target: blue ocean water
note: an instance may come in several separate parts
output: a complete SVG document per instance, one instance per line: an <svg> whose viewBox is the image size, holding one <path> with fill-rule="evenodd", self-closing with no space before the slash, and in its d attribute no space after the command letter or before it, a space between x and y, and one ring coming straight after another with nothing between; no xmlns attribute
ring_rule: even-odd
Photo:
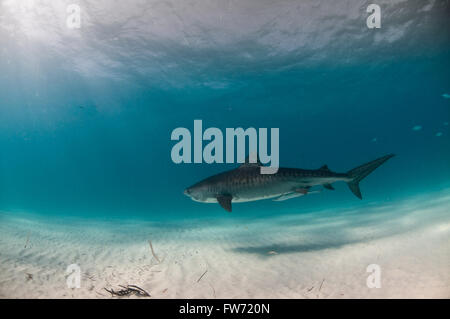
<svg viewBox="0 0 450 319"><path fill-rule="evenodd" d="M132 1L112 6L105 2L81 1L82 17L80 29L68 29L64 22L67 14L63 5L39 4L24 6L4 1L0 15L0 211L30 212L47 216L117 219L183 220L201 218L262 218L282 214L299 214L316 210L381 204L434 192L450 186L450 98L450 50L449 5L444 1L417 3L383 2L382 29L367 29L366 1L351 1L344 6L323 1L270 3L240 2L225 7L221 2L185 7L181 1L143 3ZM204 127L233 128L280 128L280 166L315 169L326 163L332 171L345 172L361 164L390 153L397 155L360 183L364 200L357 199L344 184L336 184L336 190L281 202L264 201L236 204L230 215L218 205L193 202L183 194L183 189L208 176L233 168L238 164L174 164L170 158L172 130L178 127L193 129L194 119L202 119Z"/></svg>

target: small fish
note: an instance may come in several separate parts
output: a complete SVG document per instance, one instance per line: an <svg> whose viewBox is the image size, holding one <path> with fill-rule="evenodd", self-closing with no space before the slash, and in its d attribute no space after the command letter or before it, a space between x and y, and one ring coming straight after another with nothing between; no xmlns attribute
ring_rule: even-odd
<svg viewBox="0 0 450 319"><path fill-rule="evenodd" d="M422 128L422 126L418 125L417 125L413 127L412 130L417 131L421 130Z"/></svg>
<svg viewBox="0 0 450 319"><path fill-rule="evenodd" d="M442 94L442 96L443 98L450 99L450 94L446 93Z"/></svg>

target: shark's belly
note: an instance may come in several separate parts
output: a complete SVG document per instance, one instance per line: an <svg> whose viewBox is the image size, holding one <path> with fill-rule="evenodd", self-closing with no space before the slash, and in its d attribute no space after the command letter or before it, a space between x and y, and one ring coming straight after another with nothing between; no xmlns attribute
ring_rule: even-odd
<svg viewBox="0 0 450 319"><path fill-rule="evenodd" d="M233 202L235 203L248 202L261 200L275 198L280 196L284 194L285 193L277 193L279 194L268 195L257 197L241 197L233 198L232 201Z"/></svg>
<svg viewBox="0 0 450 319"><path fill-rule="evenodd" d="M247 202L268 199L274 198L293 191L294 185L287 183L282 184L266 185L258 187L249 188L245 188L237 190L232 194L232 202Z"/></svg>

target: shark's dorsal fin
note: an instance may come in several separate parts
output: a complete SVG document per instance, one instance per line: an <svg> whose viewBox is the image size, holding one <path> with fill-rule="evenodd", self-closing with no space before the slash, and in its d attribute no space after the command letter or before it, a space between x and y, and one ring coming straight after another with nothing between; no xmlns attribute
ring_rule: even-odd
<svg viewBox="0 0 450 319"><path fill-rule="evenodd" d="M224 208L226 211L230 212L232 211L232 207L231 203L232 197L231 195L221 195L217 196L217 198L218 203L222 206L220 207Z"/></svg>
<svg viewBox="0 0 450 319"><path fill-rule="evenodd" d="M243 163L238 167L240 168L257 167L263 166L259 159L259 156L252 154L248 156L247 156L244 163ZM256 158L256 163L255 160L255 156Z"/></svg>
<svg viewBox="0 0 450 319"><path fill-rule="evenodd" d="M323 166L319 168L319 170L326 171L330 171L330 170L327 165L323 165Z"/></svg>

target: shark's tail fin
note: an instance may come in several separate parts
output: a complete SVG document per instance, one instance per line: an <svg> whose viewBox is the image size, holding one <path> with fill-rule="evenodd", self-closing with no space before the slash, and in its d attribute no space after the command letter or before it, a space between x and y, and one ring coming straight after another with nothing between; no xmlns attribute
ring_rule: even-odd
<svg viewBox="0 0 450 319"><path fill-rule="evenodd" d="M361 192L359 186L359 182L377 168L389 159L395 155L393 154L387 155L357 167L353 169L348 172L349 177L353 179L347 183L353 194L362 200Z"/></svg>

